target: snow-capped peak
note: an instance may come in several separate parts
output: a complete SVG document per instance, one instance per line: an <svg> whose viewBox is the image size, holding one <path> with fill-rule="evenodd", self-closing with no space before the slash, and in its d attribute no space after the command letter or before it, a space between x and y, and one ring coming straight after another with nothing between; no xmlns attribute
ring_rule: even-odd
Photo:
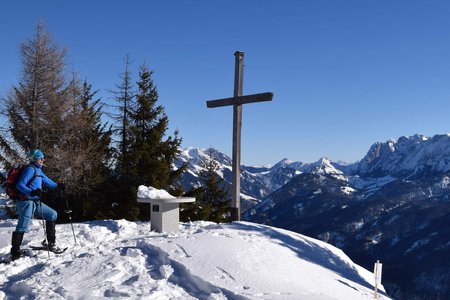
<svg viewBox="0 0 450 300"><path fill-rule="evenodd" d="M310 172L312 172L324 175L326 174L333 175L341 175L344 173L343 172L335 168L335 167L329 159L325 157L321 157L318 161L308 165L308 168Z"/></svg>
<svg viewBox="0 0 450 300"><path fill-rule="evenodd" d="M423 170L428 170L440 172L446 172L450 171L450 134L436 135L430 138L417 134L409 137L404 136L396 140L391 139L384 143L379 142L372 145L365 157L360 162L358 168L358 173L363 175L374 174L381 176L392 175L400 175L405 176L409 174L414 174Z"/></svg>

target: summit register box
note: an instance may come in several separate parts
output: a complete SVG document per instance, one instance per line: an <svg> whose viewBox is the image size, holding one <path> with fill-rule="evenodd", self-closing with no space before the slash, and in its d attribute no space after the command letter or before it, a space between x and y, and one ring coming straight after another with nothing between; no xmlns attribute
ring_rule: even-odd
<svg viewBox="0 0 450 300"><path fill-rule="evenodd" d="M151 230L158 232L174 232L179 230L179 203L190 203L195 202L195 198L185 197L179 197L177 198L158 199L142 198L137 198L137 202L142 203L150 203L150 208Z"/></svg>

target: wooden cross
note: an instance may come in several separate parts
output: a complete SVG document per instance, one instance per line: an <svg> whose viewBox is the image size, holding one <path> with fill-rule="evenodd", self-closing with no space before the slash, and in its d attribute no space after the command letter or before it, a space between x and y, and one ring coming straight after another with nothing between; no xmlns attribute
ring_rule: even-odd
<svg viewBox="0 0 450 300"><path fill-rule="evenodd" d="M271 101L274 94L269 92L265 93L242 96L243 66L243 61L244 53L240 51L235 51L235 72L234 93L234 97L214 100L210 100L206 101L208 108L212 108L233 105L233 140L232 163L232 196L231 219L234 221L240 221L241 217L240 200L240 163L241 141L242 113L242 104L266 101Z"/></svg>

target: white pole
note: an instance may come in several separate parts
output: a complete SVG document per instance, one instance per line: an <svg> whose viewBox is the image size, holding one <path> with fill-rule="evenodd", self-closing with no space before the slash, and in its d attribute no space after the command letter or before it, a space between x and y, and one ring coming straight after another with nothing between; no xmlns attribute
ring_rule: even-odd
<svg viewBox="0 0 450 300"><path fill-rule="evenodd" d="M378 259L374 266L374 275L375 283L374 290L375 288L374 295L374 299L378 299L378 284L381 284L382 268L382 264L381 264Z"/></svg>

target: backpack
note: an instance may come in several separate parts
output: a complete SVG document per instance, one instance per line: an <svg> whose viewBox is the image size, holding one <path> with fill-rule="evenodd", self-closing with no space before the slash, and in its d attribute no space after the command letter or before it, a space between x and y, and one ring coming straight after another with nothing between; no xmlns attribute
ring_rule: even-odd
<svg viewBox="0 0 450 300"><path fill-rule="evenodd" d="M33 167L34 173L31 179L27 182L26 186L29 187L28 186L36 177L36 168L30 164L31 165L21 165L14 167L11 168L8 172L6 179L6 192L9 197L14 200L22 200L26 199L26 196L19 191L16 187L18 181L23 171L24 170L29 166Z"/></svg>

